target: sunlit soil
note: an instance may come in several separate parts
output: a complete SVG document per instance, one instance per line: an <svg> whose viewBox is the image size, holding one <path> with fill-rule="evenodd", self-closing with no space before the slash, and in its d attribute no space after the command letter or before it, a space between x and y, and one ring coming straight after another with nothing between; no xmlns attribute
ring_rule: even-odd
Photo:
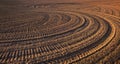
<svg viewBox="0 0 120 64"><path fill-rule="evenodd" d="M47 0L41 2L37 0L33 2L32 0L28 1L27 0L15 1L11 2L6 0L4 1L1 0L0 7L0 64L30 64L120 64L120 1L118 0L114 1L110 0L102 1L91 0L81 1L77 0L72 2L72 0L68 1L63 2L65 1L59 2L61 1L52 2L54 1L48 2L47 1Z"/></svg>

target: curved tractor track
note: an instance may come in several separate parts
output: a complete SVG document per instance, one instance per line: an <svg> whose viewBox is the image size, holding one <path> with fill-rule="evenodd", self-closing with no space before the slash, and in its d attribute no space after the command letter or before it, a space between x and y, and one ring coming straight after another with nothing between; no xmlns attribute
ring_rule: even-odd
<svg viewBox="0 0 120 64"><path fill-rule="evenodd" d="M30 64L37 64L35 63L42 64L92 64L114 64L112 63L119 64L120 62L120 15L120 11L111 7L110 9L108 6L101 7L103 6L90 7L81 9L81 5L80 4L72 3L64 4L66 3L58 3L54 4L46 4L28 5L23 7L32 10L27 12L26 11L21 14L15 14L13 15L0 18L0 63L10 63L14 64L18 63L23 64L27 63Z"/></svg>

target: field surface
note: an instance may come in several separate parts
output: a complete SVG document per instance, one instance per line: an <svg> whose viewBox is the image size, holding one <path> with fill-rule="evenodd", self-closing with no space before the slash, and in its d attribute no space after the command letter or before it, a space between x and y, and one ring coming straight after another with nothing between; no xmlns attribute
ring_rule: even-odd
<svg viewBox="0 0 120 64"><path fill-rule="evenodd" d="M120 1L118 0L0 0L0 64L120 64Z"/></svg>

